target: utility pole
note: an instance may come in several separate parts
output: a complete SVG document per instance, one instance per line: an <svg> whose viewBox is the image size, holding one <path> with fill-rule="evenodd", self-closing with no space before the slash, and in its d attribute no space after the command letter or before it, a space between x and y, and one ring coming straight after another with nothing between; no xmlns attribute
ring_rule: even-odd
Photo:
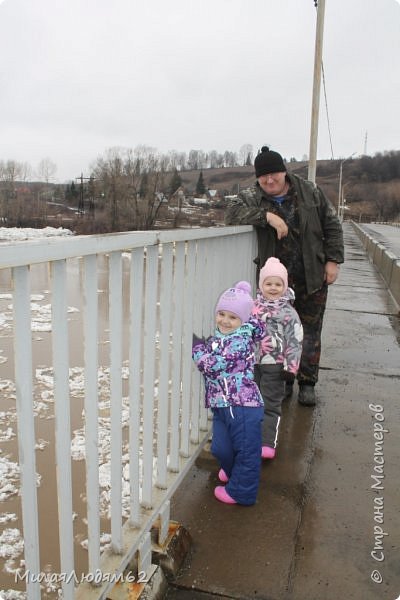
<svg viewBox="0 0 400 600"><path fill-rule="evenodd" d="M340 221L342 222L343 220L344 213L343 190L342 180L343 168L343 164L347 161L351 159L356 153L357 152L353 152L352 155L344 159L340 162L339 177L338 201L338 216Z"/></svg>
<svg viewBox="0 0 400 600"><path fill-rule="evenodd" d="M308 179L315 184L316 172L317 140L318 136L318 122L319 116L320 94L321 81L322 61L323 33L325 5L325 0L314 0L314 3L317 8L317 19L314 64L314 73L313 90L312 105L311 126L310 143L309 160Z"/></svg>
<svg viewBox="0 0 400 600"><path fill-rule="evenodd" d="M84 213L84 194L83 181L93 179L89 177L83 177L83 173L81 173L80 177L76 177L76 179L80 181L80 190L78 208L78 213L81 215L85 214Z"/></svg>

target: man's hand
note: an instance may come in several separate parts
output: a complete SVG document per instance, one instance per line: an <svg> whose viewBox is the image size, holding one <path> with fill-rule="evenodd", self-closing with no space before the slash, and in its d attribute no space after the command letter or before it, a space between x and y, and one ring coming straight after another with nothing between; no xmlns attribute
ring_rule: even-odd
<svg viewBox="0 0 400 600"><path fill-rule="evenodd" d="M329 285L335 282L339 274L339 265L336 263L331 261L327 261L325 265L325 280L328 285Z"/></svg>
<svg viewBox="0 0 400 600"><path fill-rule="evenodd" d="M266 220L268 224L276 230L278 239L288 236L288 227L284 220L276 214L271 212L266 212Z"/></svg>

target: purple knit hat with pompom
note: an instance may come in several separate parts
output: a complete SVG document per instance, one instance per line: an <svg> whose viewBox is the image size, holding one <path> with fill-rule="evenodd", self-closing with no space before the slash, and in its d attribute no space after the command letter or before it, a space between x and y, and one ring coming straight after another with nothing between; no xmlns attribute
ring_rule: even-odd
<svg viewBox="0 0 400 600"><path fill-rule="evenodd" d="M251 291L251 286L249 282L245 281L240 281L233 287L225 291L220 297L216 306L215 312L222 311L229 311L236 315L240 318L242 323L248 321L252 311L254 302L252 296L250 295Z"/></svg>

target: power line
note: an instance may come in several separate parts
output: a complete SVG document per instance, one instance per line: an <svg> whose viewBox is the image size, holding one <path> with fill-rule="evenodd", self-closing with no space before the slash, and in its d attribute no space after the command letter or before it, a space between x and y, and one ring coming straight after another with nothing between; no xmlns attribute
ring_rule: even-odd
<svg viewBox="0 0 400 600"><path fill-rule="evenodd" d="M331 151L331 158L334 159L334 155L333 151L332 140L330 124L329 114L328 110L328 106L326 90L325 75L323 61L321 66L322 70L322 76L324 93L325 105L326 112L327 118L327 122L329 138Z"/></svg>

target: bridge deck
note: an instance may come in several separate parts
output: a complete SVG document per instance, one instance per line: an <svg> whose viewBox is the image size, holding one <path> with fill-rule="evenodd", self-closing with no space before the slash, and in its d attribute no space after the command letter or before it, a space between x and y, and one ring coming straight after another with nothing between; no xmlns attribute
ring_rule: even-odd
<svg viewBox="0 0 400 600"><path fill-rule="evenodd" d="M272 462L263 465L261 483L257 504L252 507L225 506L213 498L213 489L217 484L217 464L211 456L202 454L173 499L172 516L188 529L193 539L193 550L188 562L168 594L169 599L205 600L214 597L279 600L335 600L342 598L359 600L394 599L400 595L400 548L398 467L400 459L400 433L399 376L400 354L397 310L374 267L368 260L351 225L345 223L346 260L337 283L331 288L323 335L323 352L318 390L319 404L314 410L297 404L296 397L285 403L277 458Z"/></svg>

